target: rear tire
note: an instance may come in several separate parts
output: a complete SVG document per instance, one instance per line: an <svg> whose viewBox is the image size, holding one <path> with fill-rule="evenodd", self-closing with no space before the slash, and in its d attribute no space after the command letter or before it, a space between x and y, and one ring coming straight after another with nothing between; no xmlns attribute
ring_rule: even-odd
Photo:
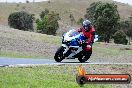
<svg viewBox="0 0 132 88"><path fill-rule="evenodd" d="M78 56L78 60L82 63L86 62L90 57L92 53L92 51L87 52L86 54L82 53L82 56L81 54L79 58Z"/></svg>
<svg viewBox="0 0 132 88"><path fill-rule="evenodd" d="M62 45L56 52L54 58L56 62L60 62L64 59L63 55L64 47Z"/></svg>

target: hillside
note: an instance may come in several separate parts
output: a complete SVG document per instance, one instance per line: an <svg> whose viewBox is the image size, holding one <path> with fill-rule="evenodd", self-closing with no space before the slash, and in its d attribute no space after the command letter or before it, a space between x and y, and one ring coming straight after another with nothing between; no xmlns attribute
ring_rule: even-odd
<svg viewBox="0 0 132 88"><path fill-rule="evenodd" d="M26 4L22 3L16 4L18 3L0 3L0 28L0 55L3 56L7 56L30 57L46 57L53 58L54 54L59 46L61 45L61 39L60 37L42 34L32 32L22 31L15 29L9 28L7 25L7 19L10 13L17 11L26 10L24 11L29 11L30 13L34 13L36 17L39 17L39 13L45 9L46 8L47 8L51 11L55 11L60 14L61 19L62 18L59 23L60 23L61 30L66 29L66 27L70 27L71 28L69 20L69 14L71 14L71 13L75 16L76 20L81 17L85 14L85 9L90 6L89 5L97 0L52 0L51 1L50 3L46 2L32 3L28 3ZM110 60L111 58L116 59L120 61L120 59L123 59L122 61L124 61L129 62L131 57L131 52L129 49L128 51L124 50L124 48L129 48L132 46L130 45L127 46L121 45L110 44L106 45L101 43L95 43L94 50L94 56L91 57L95 59L95 60L100 58L101 56L101 60L108 58ZM126 18L131 14L132 10L132 6L127 5L125 4L117 3L119 11L122 17L122 19ZM112 0L101 0L104 2L112 2ZM123 57L129 57L126 59L124 59L125 58ZM123 48L123 50L119 50L122 49Z"/></svg>
<svg viewBox="0 0 132 88"><path fill-rule="evenodd" d="M49 35L41 34L32 32L24 31L19 30L10 28L5 26L1 26L0 24L0 56L4 56L17 57L29 57L27 58L36 57L51 57L55 54L54 53L59 46L60 38L60 37L53 36Z"/></svg>
<svg viewBox="0 0 132 88"><path fill-rule="evenodd" d="M50 0L50 3L46 2L30 3L25 4L23 3L18 3L20 4L14 3L0 3L0 9L1 7L0 11L1 15L0 13L0 24L7 24L7 19L10 13L17 11L19 11L24 10L29 12L35 14L36 17L38 18L40 12L44 10L46 8L50 10L51 11L55 11L60 14L61 19L60 24L65 26L70 24L69 15L69 14L73 14L74 18L75 16L76 21L81 17L83 17L85 13L86 9L87 8L88 8L91 3L99 1L97 0ZM118 9L122 19L125 19L130 16L131 13L132 15L132 6L125 4L114 2L115 3L118 5ZM112 3L114 1L110 0L99 0L104 2L108 2Z"/></svg>
<svg viewBox="0 0 132 88"><path fill-rule="evenodd" d="M53 36L49 35L36 33L32 32L24 31L19 30L0 25L0 56L14 57L31 58L36 58L34 59L41 58L46 59L50 58L53 59L54 55L58 48L61 44L61 38L57 36ZM94 43L93 48L93 53L90 60L92 60L92 62L107 62L116 63L114 62L123 63L131 63L132 61L131 57L132 55L132 50L127 50L132 48L132 45L123 45L110 43L108 44L97 42L98 43Z"/></svg>

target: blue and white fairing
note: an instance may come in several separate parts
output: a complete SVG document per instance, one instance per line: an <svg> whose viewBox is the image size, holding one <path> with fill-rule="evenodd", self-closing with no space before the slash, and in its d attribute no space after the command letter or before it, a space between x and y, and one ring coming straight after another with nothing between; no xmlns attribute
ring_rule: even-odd
<svg viewBox="0 0 132 88"><path fill-rule="evenodd" d="M62 46L65 47L63 54L65 54L71 47L72 49L71 48L72 53L66 58L74 58L74 54L75 55L82 51L82 49L83 51L82 46L79 45L79 41L84 41L87 39L83 36L84 35L80 33L76 30L73 29L69 31L63 35L62 44L63 42ZM99 36L95 36L96 38L97 39L93 41L97 41L99 39L97 37Z"/></svg>
<svg viewBox="0 0 132 88"><path fill-rule="evenodd" d="M77 31L73 29L73 30L68 31L68 32L63 35L63 42L66 43L67 43L71 46L79 46L78 41L82 41L86 39L85 38L82 34Z"/></svg>
<svg viewBox="0 0 132 88"><path fill-rule="evenodd" d="M83 50L81 45L80 47L78 41L82 41L86 39L84 38L86 37L82 36L82 34L77 31L73 29L73 30L68 31L68 32L63 35L63 39L62 42L63 42L62 46L66 48L65 49L63 53L64 54L70 49L68 48L73 48L73 50L70 50L73 52L67 57L69 58L73 58L73 56L77 54L81 51Z"/></svg>
<svg viewBox="0 0 132 88"><path fill-rule="evenodd" d="M80 41L84 41L86 38L82 35L84 34L82 34L77 31L73 29L69 31L63 35L63 41L64 43L68 43L72 46L78 46L78 42L77 39ZM95 35L94 42L98 41L98 35Z"/></svg>

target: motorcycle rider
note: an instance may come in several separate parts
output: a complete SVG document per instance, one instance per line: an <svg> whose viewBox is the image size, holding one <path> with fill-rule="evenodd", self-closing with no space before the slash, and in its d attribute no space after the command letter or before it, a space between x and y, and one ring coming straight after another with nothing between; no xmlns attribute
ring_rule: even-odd
<svg viewBox="0 0 132 88"><path fill-rule="evenodd" d="M82 27L77 30L78 32L82 32L83 36L87 39L86 40L84 44L84 51L87 53L85 54L89 53L90 49L92 54L92 48L91 48L93 43L94 43L95 30L93 26L92 26L90 21L88 20L84 20L82 24Z"/></svg>

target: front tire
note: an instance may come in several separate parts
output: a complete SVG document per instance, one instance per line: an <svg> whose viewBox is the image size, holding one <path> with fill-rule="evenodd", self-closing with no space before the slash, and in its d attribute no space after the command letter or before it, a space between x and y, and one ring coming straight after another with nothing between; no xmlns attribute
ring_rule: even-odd
<svg viewBox="0 0 132 88"><path fill-rule="evenodd" d="M83 52L78 58L78 60L82 63L86 62L90 57L92 53L92 51L90 51L84 54Z"/></svg>
<svg viewBox="0 0 132 88"><path fill-rule="evenodd" d="M62 45L56 52L54 58L56 62L60 62L64 59L63 55L64 47Z"/></svg>

